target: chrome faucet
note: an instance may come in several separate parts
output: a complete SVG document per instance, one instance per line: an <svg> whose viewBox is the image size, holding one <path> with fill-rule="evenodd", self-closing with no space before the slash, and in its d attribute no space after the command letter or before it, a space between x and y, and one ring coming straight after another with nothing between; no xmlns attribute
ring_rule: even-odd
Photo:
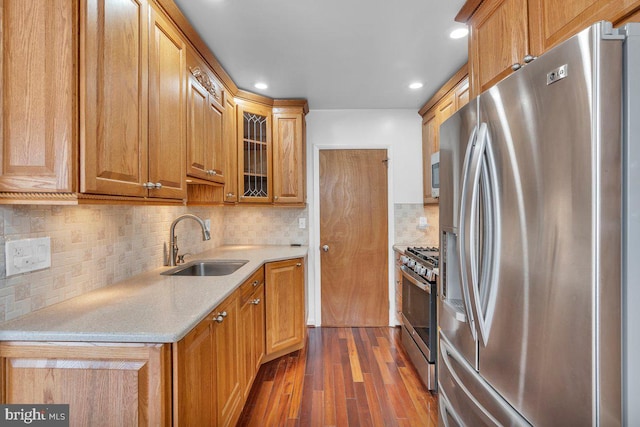
<svg viewBox="0 0 640 427"><path fill-rule="evenodd" d="M176 266L178 258L178 252L177 237L175 234L175 228L178 222L184 219L189 218L193 219L199 223L202 229L203 235L203 241L210 240L210 233L206 228L205 224L202 219L192 214L183 214L175 219L172 223L170 229L170 245L169 266Z"/></svg>

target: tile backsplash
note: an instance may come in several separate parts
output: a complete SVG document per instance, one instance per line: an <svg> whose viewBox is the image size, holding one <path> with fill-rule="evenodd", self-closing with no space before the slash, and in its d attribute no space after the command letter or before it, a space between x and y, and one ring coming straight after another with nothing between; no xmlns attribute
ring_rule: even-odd
<svg viewBox="0 0 640 427"><path fill-rule="evenodd" d="M309 208L280 208L255 206L195 207L173 206L120 206L98 205L64 206L16 205L12 206L0 206L0 321L11 319L164 265L171 222L179 215L189 212L211 221L211 240L203 242L199 226L190 220L180 222L176 228L180 252L196 253L225 244L264 244L287 245L292 243L309 244ZM419 204L396 204L394 208L395 222L395 243L413 245L438 245L438 207ZM4 253L6 240L51 236L52 264L50 268L7 278ZM423 230L418 228L419 218L425 216L429 225ZM300 217L306 222L306 228L299 229Z"/></svg>
<svg viewBox="0 0 640 427"><path fill-rule="evenodd" d="M181 214L191 213L211 221L211 241L203 241L200 227L191 220L181 221L176 227L180 252L196 253L225 244L273 244L308 243L308 229L298 229L298 218L303 217L308 221L307 209L256 207L195 207L173 206L119 206L97 205L68 206L16 205L0 207L0 321L8 320L30 312L164 265L171 222ZM5 241L46 236L51 238L52 263L50 268L6 278Z"/></svg>
<svg viewBox="0 0 640 427"><path fill-rule="evenodd" d="M395 224L395 236L394 243L399 245L420 246L439 246L439 214L438 205L408 204L395 204L394 208ZM423 229L419 228L419 217L426 217L427 221L427 227Z"/></svg>

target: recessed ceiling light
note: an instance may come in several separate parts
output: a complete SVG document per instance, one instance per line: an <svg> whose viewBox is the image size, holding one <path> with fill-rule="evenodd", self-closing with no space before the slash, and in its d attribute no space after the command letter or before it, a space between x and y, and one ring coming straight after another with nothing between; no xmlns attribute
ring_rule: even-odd
<svg viewBox="0 0 640 427"><path fill-rule="evenodd" d="M415 83L411 83L409 86L410 89L419 89L423 87L423 83L417 82L413 82Z"/></svg>
<svg viewBox="0 0 640 427"><path fill-rule="evenodd" d="M468 30L467 28L460 28L453 30L450 34L450 38L455 39L463 38L463 37L467 36L469 31Z"/></svg>
<svg viewBox="0 0 640 427"><path fill-rule="evenodd" d="M259 83L255 83L254 87L258 89L263 90L268 88L268 86L267 84L262 82L257 82Z"/></svg>

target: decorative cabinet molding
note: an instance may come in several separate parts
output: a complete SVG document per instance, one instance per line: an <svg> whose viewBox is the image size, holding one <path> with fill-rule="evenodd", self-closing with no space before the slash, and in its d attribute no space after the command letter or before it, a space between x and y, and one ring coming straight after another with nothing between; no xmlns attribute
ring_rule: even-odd
<svg viewBox="0 0 640 427"><path fill-rule="evenodd" d="M190 67L189 69L191 73L195 78L219 104L223 104L222 93L219 85L218 85L211 79L207 73L202 70L198 65L194 67Z"/></svg>

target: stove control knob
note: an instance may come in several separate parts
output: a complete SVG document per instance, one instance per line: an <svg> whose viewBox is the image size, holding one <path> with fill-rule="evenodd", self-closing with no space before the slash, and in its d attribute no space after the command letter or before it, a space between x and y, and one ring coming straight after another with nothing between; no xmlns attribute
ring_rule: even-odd
<svg viewBox="0 0 640 427"><path fill-rule="evenodd" d="M410 268L413 268L416 264L417 263L413 260L409 260L407 264Z"/></svg>
<svg viewBox="0 0 640 427"><path fill-rule="evenodd" d="M419 274L424 276L424 275L428 273L429 270L425 267L424 266L420 268Z"/></svg>
<svg viewBox="0 0 640 427"><path fill-rule="evenodd" d="M406 263L410 260L409 259L407 256L403 255L400 258L400 259L403 265L404 264L408 264Z"/></svg>

